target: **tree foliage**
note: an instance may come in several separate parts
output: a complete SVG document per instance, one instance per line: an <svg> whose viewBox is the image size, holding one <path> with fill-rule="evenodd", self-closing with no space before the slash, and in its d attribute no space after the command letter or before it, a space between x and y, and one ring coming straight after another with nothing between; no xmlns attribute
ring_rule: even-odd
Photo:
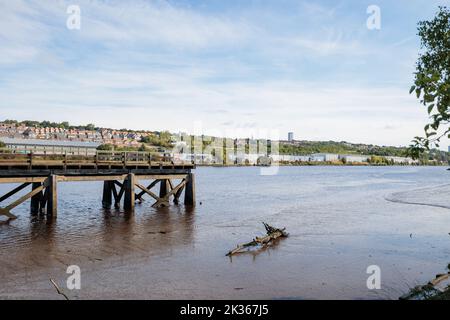
<svg viewBox="0 0 450 320"><path fill-rule="evenodd" d="M154 146L158 146L167 148L172 146L171 140L171 136L170 132L166 131L163 131L156 134L152 134L142 137L141 141L140 142L148 144Z"/></svg>
<svg viewBox="0 0 450 320"><path fill-rule="evenodd" d="M410 154L417 158L423 151L428 150L433 146L438 147L440 139L445 136L450 137L450 114L449 112L450 102L450 10L445 7L439 7L439 10L434 18L429 21L422 21L418 23L418 34L421 40L421 45L422 51L419 56L416 66L414 85L410 88L410 94L415 93L420 102L427 110L430 121L424 128L425 133L425 137L415 137L410 149Z"/></svg>
<svg viewBox="0 0 450 320"><path fill-rule="evenodd" d="M376 155L379 156L406 156L407 152L407 148L387 146L382 146L363 144L356 144L343 141L339 142L333 141L302 141L297 144L291 144L281 143L279 146L279 150L280 154L303 155L309 155L315 153L353 154Z"/></svg>
<svg viewBox="0 0 450 320"><path fill-rule="evenodd" d="M114 150L114 146L111 144L103 144L99 146L98 145L97 150L102 151L110 151Z"/></svg>

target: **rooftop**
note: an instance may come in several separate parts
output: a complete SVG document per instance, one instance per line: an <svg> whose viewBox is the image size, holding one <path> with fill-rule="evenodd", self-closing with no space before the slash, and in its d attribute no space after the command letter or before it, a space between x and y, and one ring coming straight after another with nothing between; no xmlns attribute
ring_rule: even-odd
<svg viewBox="0 0 450 320"><path fill-rule="evenodd" d="M77 147L92 148L96 148L101 145L101 143L93 142L74 141L60 140L50 140L30 139L10 138L4 137L0 137L0 141L1 141L8 145L17 145L40 146L46 146L69 147Z"/></svg>

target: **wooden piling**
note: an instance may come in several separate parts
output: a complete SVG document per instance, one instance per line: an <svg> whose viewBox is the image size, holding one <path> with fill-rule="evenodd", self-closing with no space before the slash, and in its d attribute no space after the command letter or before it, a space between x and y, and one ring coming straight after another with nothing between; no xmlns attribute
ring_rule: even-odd
<svg viewBox="0 0 450 320"><path fill-rule="evenodd" d="M187 173L187 178L185 189L185 193L184 204L194 206L196 201L195 198L195 177L193 173L189 173L188 175Z"/></svg>
<svg viewBox="0 0 450 320"><path fill-rule="evenodd" d="M135 175L131 172L124 181L125 187L124 209L129 211L133 211L134 210L135 202L135 186L136 182L135 179Z"/></svg>
<svg viewBox="0 0 450 320"><path fill-rule="evenodd" d="M114 183L113 181L104 181L103 189L103 193L102 202L103 208L107 209L111 208L112 204L112 200Z"/></svg>
<svg viewBox="0 0 450 320"><path fill-rule="evenodd" d="M160 182L160 189L159 196L160 198L164 198L167 195L168 191L168 179L161 179Z"/></svg>
<svg viewBox="0 0 450 320"><path fill-rule="evenodd" d="M34 214L38 214L40 212L42 200L43 196L44 196L42 191L31 197L30 209L30 213L34 215ZM32 182L32 190L34 190L42 186L42 183L38 182L34 182L33 184Z"/></svg>
<svg viewBox="0 0 450 320"><path fill-rule="evenodd" d="M50 175L47 180L46 195L47 193L47 215L52 217L56 217L57 215L57 176L55 175Z"/></svg>

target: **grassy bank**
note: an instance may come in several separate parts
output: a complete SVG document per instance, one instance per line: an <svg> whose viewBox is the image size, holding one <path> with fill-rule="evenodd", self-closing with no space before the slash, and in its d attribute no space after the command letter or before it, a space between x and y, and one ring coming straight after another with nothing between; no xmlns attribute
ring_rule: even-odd
<svg viewBox="0 0 450 320"><path fill-rule="evenodd" d="M435 278L424 285L420 285L413 288L399 299L404 300L450 300L450 263L447 267L448 272L446 273L436 275Z"/></svg>

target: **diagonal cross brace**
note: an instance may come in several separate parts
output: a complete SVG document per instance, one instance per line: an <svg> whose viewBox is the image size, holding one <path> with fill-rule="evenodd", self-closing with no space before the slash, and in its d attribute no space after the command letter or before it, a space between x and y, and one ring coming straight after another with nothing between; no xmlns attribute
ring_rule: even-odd
<svg viewBox="0 0 450 320"><path fill-rule="evenodd" d="M0 215L4 215L8 217L10 219L15 219L18 217L10 213L10 209L11 210L30 198L42 191L45 187L46 186L42 185L23 196L18 199L9 205L3 208L0 208Z"/></svg>
<svg viewBox="0 0 450 320"><path fill-rule="evenodd" d="M159 207L157 206L167 206L171 195L175 195L178 191L186 185L187 181L183 179L183 181L174 188L172 188L164 197L157 199L157 202L151 206Z"/></svg>

